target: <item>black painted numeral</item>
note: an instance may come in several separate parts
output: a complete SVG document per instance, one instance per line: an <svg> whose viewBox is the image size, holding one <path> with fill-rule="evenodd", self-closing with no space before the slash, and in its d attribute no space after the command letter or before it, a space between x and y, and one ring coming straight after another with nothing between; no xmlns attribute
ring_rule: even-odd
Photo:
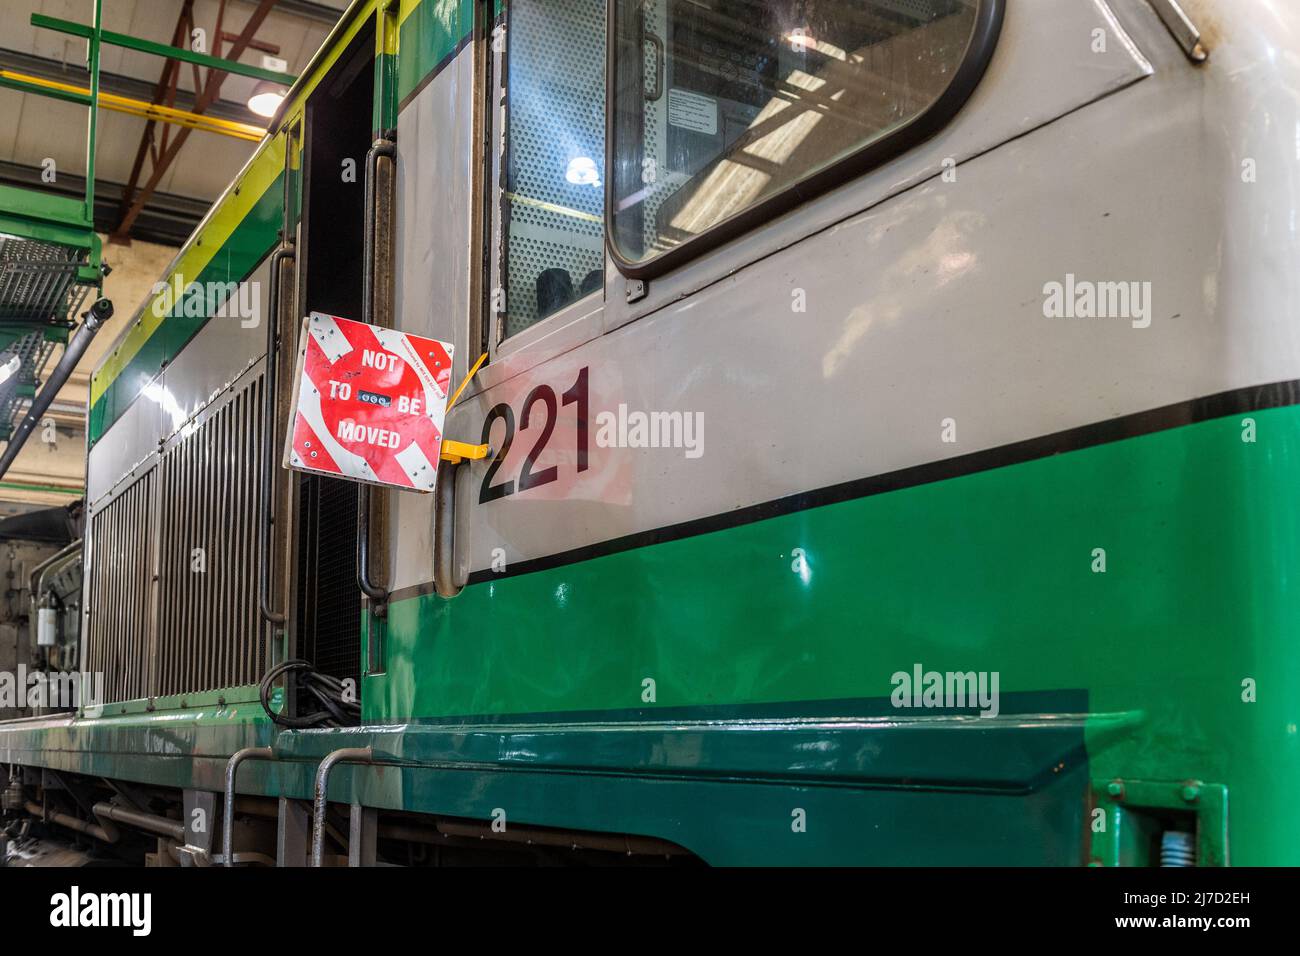
<svg viewBox="0 0 1300 956"><path fill-rule="evenodd" d="M538 402L546 404L547 420L539 439L524 460L519 479L518 488L521 492L553 482L558 478L558 467L553 465L539 472L533 472L532 468L543 451L554 430L558 412L556 394L549 385L539 385L529 394L524 403L520 426L521 430L528 428L531 408Z"/></svg>
<svg viewBox="0 0 1300 956"><path fill-rule="evenodd" d="M509 404L501 403L492 408L485 419L480 444L489 444L491 435L492 426L497 417L505 420L505 437L502 445L484 476L479 497L479 503L486 503L514 493L514 482L509 480L492 487L491 482L497 471L505 461L511 447L515 430L515 420L513 411Z"/></svg>
<svg viewBox="0 0 1300 956"><path fill-rule="evenodd" d="M578 473L588 469L588 389L589 367L583 367L580 371L577 379L572 387L562 395L563 406L577 403L577 430L576 434L577 468Z"/></svg>
<svg viewBox="0 0 1300 956"><path fill-rule="evenodd" d="M558 466L554 465L539 471L533 469L553 434L558 419L559 405L555 391L548 385L539 385L530 392L524 401L519 430L525 430L529 427L530 413L537 402L544 404L547 418L539 438L523 462L517 490L521 492L558 480ZM505 421L505 438L483 478L479 498L481 504L512 495L516 490L515 481L508 480L494 486L491 481L505 462L516 432L514 412L509 404L501 403L492 408L485 419L480 444L489 444L493 424L499 418ZM576 452L578 473L589 468L589 367L582 367L574 383L562 396L562 406L576 405Z"/></svg>

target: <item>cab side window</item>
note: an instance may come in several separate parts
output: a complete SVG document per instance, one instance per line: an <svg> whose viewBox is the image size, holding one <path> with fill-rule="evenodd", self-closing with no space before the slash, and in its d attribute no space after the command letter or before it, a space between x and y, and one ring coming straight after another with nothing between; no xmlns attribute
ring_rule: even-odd
<svg viewBox="0 0 1300 956"><path fill-rule="evenodd" d="M496 342L513 336L578 300L603 290L604 246L604 154L606 7L604 0L509 0L493 35L496 86L491 163L498 201L493 212L490 314L494 317Z"/></svg>
<svg viewBox="0 0 1300 956"><path fill-rule="evenodd" d="M612 253L628 271L666 256L778 196L805 198L814 177L905 127L933 105L953 83L994 0L615 0L610 216Z"/></svg>

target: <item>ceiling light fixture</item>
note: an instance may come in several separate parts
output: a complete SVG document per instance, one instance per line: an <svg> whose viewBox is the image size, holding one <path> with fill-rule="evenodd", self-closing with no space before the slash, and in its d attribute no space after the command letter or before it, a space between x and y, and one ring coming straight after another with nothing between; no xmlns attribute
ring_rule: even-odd
<svg viewBox="0 0 1300 956"><path fill-rule="evenodd" d="M254 88L247 102L247 106L253 113L268 119L274 116L285 98L287 91L282 87L264 80L258 82Z"/></svg>

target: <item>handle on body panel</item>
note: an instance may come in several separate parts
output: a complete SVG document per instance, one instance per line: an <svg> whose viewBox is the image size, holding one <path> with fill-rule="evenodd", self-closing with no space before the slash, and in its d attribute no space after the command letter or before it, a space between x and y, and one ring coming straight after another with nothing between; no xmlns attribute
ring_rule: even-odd
<svg viewBox="0 0 1300 956"><path fill-rule="evenodd" d="M373 324L375 275L375 217L377 197L375 178L380 157L396 160L396 144L390 140L380 139L374 142L366 156L363 241L362 321L368 325ZM359 487L357 519L357 582L359 589L372 601L371 610L378 617L385 617L389 596L388 589L370 580L370 527L371 487L363 484Z"/></svg>
<svg viewBox="0 0 1300 956"><path fill-rule="evenodd" d="M275 407L278 396L279 317L281 301L281 288L280 275L282 264L295 260L295 252L291 244L275 250L270 259L270 298L267 321L266 362L263 386L262 422L263 426L263 455L258 518L259 566L259 610L263 619L273 625L283 625L286 620L285 613L270 607L271 545L270 530L274 522L271 498L275 468Z"/></svg>

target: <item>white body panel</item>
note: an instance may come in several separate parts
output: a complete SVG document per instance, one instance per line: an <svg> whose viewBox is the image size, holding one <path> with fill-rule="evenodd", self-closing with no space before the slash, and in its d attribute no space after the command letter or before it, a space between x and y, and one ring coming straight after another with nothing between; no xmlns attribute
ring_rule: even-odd
<svg viewBox="0 0 1300 956"><path fill-rule="evenodd" d="M628 306L622 277L609 266L605 302L587 299L507 342L449 420L448 436L476 441L489 408L505 401L519 418L525 396L541 383L563 393L584 366L591 370L591 467L580 475L573 466L573 409L566 409L536 468L559 464L558 482L479 505L485 462L463 473L458 498L458 558L465 570L484 571L503 550L508 563L542 557L847 481L998 446L1232 389L1300 377L1300 281L1294 268L1300 244L1290 222L1278 222L1272 190L1240 180L1243 157L1297 187L1295 89L1275 81L1247 89L1236 77L1265 70L1298 18L1257 28L1250 10L1216 15L1219 46L1205 66L1192 65L1146 3L1051 1L1009 5L999 47L979 88L955 120L934 139L868 175L650 284L647 298ZM704 454L692 459L681 450L600 448L594 418L622 405L634 410L699 414L704 421ZM1072 275L1087 281L1150 283L1150 324L1115 318L1046 318L1044 286ZM431 579L431 513L405 499L397 504L395 588L417 587ZM532 429L519 431L494 483L517 476L546 419L541 414ZM941 176L945 156L959 159L955 183ZM446 102L415 102L407 109L445 111ZM1097 29L1107 33L1106 53L1092 52ZM807 312L791 309L798 288L806 295ZM943 440L947 419L955 425L955 443ZM1263 122L1251 94L1277 122Z"/></svg>

